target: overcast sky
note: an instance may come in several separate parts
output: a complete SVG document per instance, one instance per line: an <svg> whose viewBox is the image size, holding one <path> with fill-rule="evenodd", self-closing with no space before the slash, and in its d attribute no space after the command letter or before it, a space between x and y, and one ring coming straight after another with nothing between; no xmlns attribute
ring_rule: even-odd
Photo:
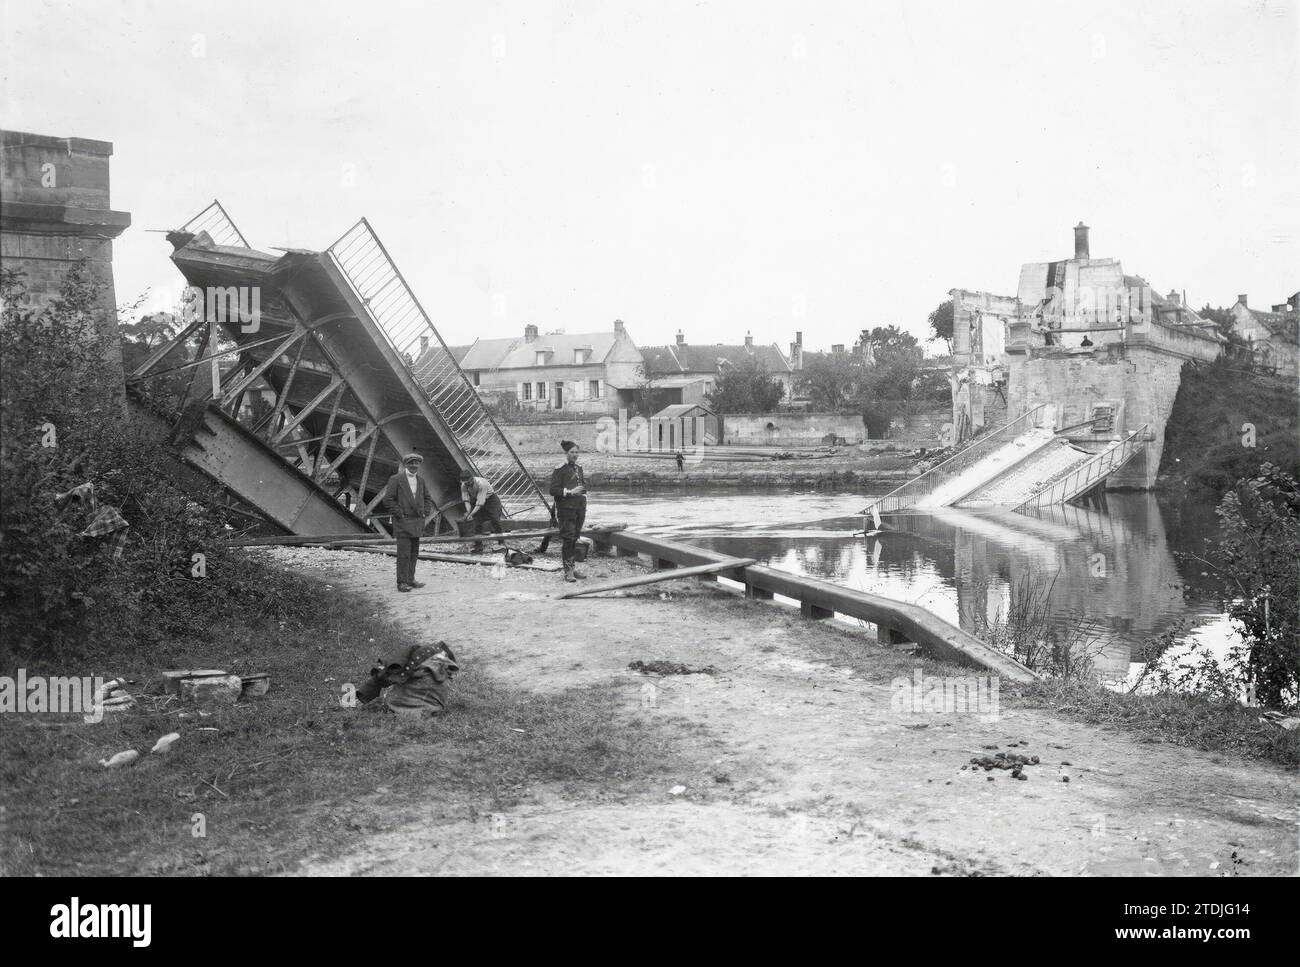
<svg viewBox="0 0 1300 967"><path fill-rule="evenodd" d="M134 217L114 252L119 303L151 287L155 305L171 305L181 289L164 237L146 230L177 227L216 196L254 247L326 247L362 215L369 218L449 344L521 332L526 322L573 332L605 329L621 317L639 345L669 342L680 328L691 342L788 341L799 328L812 349L851 341L860 328L894 322L922 335L927 314L954 286L1014 295L1020 263L1070 257L1074 223L1090 224L1094 257L1117 257L1163 292L1184 288L1193 303L1231 304L1239 291L1264 307L1297 290L1300 273L1300 113L1297 3L1292 0L1055 3L889 2L396 2L169 0L155 2L2 0L3 128L113 141L112 206Z"/></svg>

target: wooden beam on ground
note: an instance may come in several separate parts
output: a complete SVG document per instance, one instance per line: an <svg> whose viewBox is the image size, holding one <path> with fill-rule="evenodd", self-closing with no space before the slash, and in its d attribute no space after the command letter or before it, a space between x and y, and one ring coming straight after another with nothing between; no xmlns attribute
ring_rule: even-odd
<svg viewBox="0 0 1300 967"><path fill-rule="evenodd" d="M232 540L227 546L277 546L340 545L356 543L375 542L381 539L375 535L345 534L328 535L294 535L251 537ZM422 543L470 543L484 541L553 536L560 534L557 528L541 530L505 532L501 534L488 533L462 537L423 537Z"/></svg>
<svg viewBox="0 0 1300 967"><path fill-rule="evenodd" d="M755 559L745 558L731 558L719 562L691 567L680 567L603 582L568 591L557 596L559 598L570 598L619 589L650 584L687 577L709 575L724 571L746 567L757 563Z"/></svg>
<svg viewBox="0 0 1300 967"><path fill-rule="evenodd" d="M421 551L418 556L420 560L425 560L484 566L506 566L500 556L480 557ZM397 556L397 550L363 545L361 546L339 548L359 553L380 554L393 557ZM558 563L545 562L541 563L509 565L511 567L549 572L558 572L562 566Z"/></svg>

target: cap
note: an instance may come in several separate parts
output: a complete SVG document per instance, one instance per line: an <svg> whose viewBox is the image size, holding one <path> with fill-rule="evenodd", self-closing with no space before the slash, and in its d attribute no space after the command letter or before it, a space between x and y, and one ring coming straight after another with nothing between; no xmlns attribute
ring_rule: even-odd
<svg viewBox="0 0 1300 967"><path fill-rule="evenodd" d="M572 449L578 446L575 442L567 440L562 440L560 444L561 448L567 453Z"/></svg>
<svg viewBox="0 0 1300 967"><path fill-rule="evenodd" d="M413 452L405 454L402 458L402 464L404 465L413 461L422 463L424 459L420 454Z"/></svg>

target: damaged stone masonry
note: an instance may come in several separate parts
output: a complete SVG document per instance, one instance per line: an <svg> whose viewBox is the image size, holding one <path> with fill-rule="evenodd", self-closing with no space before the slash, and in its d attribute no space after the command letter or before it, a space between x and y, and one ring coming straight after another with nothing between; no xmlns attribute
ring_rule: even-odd
<svg viewBox="0 0 1300 967"><path fill-rule="evenodd" d="M1088 225L1075 226L1073 258L1022 265L1015 296L956 288L949 291L954 303L952 391L954 435L958 443L989 434L928 481L919 477L875 505L880 512L913 505L1010 506L1064 502L1103 488L1148 490L1154 486L1164 442L1165 427L1187 360L1210 361L1222 355L1227 342L1211 323L1194 313L1175 290L1162 298L1143 277L1126 275L1118 259L1091 257ZM1008 453L1013 442L1020 452Z"/></svg>

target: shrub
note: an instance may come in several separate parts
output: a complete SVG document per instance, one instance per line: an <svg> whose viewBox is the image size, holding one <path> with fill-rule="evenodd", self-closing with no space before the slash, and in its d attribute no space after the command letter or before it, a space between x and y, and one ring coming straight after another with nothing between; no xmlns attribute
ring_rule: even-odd
<svg viewBox="0 0 1300 967"><path fill-rule="evenodd" d="M268 613L294 608L305 585L229 547L229 528L212 508L197 502L174 478L175 458L139 424L123 417L121 388L104 363L100 337L93 321L98 290L81 264L70 269L59 297L41 312L29 306L20 277L10 271L0 274L3 320L0 324L0 648L0 666L14 659L59 661L132 645L141 648L176 630L217 621L233 607ZM85 506L56 497L84 483L92 483L97 504L116 507L130 525L122 555L115 560L106 539L81 537L90 516ZM204 554L200 578L194 554Z"/></svg>

